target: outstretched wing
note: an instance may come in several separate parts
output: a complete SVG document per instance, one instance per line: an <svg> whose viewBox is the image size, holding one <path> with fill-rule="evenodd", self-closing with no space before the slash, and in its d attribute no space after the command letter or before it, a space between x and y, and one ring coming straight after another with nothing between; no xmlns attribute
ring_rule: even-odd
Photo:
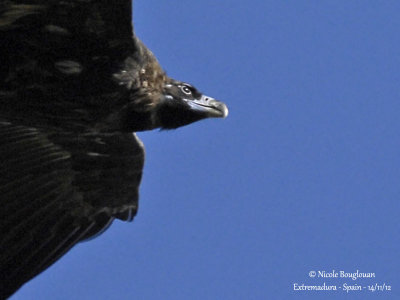
<svg viewBox="0 0 400 300"><path fill-rule="evenodd" d="M2 158L0 171L0 299L9 296L24 283L42 271L64 254L76 243L99 233L109 226L115 217L131 221L137 211L138 189L140 183L144 158L144 152L140 141L133 134L82 134L59 132L21 126L2 120L0 124L0 154Z"/></svg>
<svg viewBox="0 0 400 300"><path fill-rule="evenodd" d="M111 79L114 73L120 71L121 65L128 55L133 59L140 55L131 22L131 1L79 0L58 1L54 0L9 0L0 3L0 164L0 299L9 296L23 284L46 268L64 254L76 243L100 233L116 218L131 221L137 210L138 191L144 160L144 152L141 142L132 134L109 130L105 132L107 117L126 103L127 90Z"/></svg>

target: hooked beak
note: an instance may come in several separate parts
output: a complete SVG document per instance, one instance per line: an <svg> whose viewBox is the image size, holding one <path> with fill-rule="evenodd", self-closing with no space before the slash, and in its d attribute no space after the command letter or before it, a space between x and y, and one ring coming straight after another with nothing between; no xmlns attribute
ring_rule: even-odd
<svg viewBox="0 0 400 300"><path fill-rule="evenodd" d="M210 97L203 95L200 99L194 100L189 103L189 104L192 108L193 109L204 113L209 117L220 118L224 118L228 116L228 109L226 105L222 102L216 100Z"/></svg>

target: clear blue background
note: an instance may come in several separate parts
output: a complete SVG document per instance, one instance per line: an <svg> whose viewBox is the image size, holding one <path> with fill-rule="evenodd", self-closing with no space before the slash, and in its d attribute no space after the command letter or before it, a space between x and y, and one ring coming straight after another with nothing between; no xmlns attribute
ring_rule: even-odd
<svg viewBox="0 0 400 300"><path fill-rule="evenodd" d="M400 133L400 1L345 0L325 1L316 0L254 1L227 0L177 1L137 0L134 11L136 32L155 54L170 76L193 83L202 91L227 103L231 112L226 120L208 120L174 131L141 133L147 152L139 212L133 223L117 222L99 238L77 246L48 270L24 286L12 299L367 299L400 299L399 259ZM390 284L392 292L327 292L293 291L293 284L329 284ZM308 278L308 271L331 270L375 272L376 279L366 280Z"/></svg>

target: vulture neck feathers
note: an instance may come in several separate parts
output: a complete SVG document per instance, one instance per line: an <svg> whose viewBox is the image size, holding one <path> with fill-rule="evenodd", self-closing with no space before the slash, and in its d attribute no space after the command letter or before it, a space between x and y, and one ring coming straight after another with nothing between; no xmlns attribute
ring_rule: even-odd
<svg viewBox="0 0 400 300"><path fill-rule="evenodd" d="M133 132L154 129L154 128L169 129L174 129L206 118L215 117L225 118L228 114L228 110L225 104L210 97L204 95L191 85L168 77L151 51L136 37L133 37L138 49L134 55L127 57L124 61L120 70L113 75L114 81L120 86L124 86L128 92L128 103L116 114L111 115L108 120L107 125L110 129Z"/></svg>

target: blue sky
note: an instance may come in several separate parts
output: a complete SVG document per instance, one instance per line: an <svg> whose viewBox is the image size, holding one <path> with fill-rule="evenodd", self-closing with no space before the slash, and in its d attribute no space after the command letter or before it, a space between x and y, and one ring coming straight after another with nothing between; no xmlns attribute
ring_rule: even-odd
<svg viewBox="0 0 400 300"><path fill-rule="evenodd" d="M192 83L205 93L227 103L231 112L226 120L208 120L174 131L140 133L148 154L141 189L140 210L133 223L115 222L108 231L98 238L77 246L52 267L24 286L12 299L345 299L399 299L399 280L400 142L400 84L400 33L400 1L308 1L269 1L209 0L197 1L136 1L134 11L136 32L155 54L170 76ZM316 285L324 282L329 286L390 284L392 291L372 293L368 291L337 292L293 291L293 284ZM375 279L311 278L307 275L312 271L375 272Z"/></svg>

